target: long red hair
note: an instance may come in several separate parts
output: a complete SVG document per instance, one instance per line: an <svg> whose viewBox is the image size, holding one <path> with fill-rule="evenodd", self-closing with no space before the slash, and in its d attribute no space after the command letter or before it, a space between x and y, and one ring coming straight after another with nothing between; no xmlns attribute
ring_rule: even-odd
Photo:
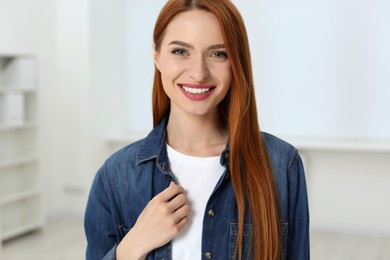
<svg viewBox="0 0 390 260"><path fill-rule="evenodd" d="M260 134L256 106L250 54L247 34L243 20L237 9L230 0L169 0L160 13L155 26L153 39L158 53L167 26L176 15L194 9L204 10L213 13L219 21L221 28L227 53L231 64L233 77L232 84L227 97L218 105L222 120L229 132L230 156L229 154L230 173L237 203L238 211L238 234L236 248L236 257L241 260L243 244L243 235L246 206L248 206L252 223L252 239L251 243L255 259L280 259L281 239L278 204L275 184L270 162ZM156 67L154 78L153 95L153 118L155 127L170 110L170 101L163 89L160 72Z"/></svg>

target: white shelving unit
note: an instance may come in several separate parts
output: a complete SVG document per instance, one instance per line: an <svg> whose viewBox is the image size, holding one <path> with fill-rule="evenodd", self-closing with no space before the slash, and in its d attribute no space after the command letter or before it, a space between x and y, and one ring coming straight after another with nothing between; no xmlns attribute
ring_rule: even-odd
<svg viewBox="0 0 390 260"><path fill-rule="evenodd" d="M37 79L37 62L35 56L23 55L0 55L0 242L42 227L44 222L43 213L42 193L39 150L38 96Z"/></svg>

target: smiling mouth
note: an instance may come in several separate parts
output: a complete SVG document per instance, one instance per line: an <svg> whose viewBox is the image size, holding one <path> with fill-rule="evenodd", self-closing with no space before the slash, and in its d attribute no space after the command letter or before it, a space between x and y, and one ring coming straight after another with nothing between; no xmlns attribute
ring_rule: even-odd
<svg viewBox="0 0 390 260"><path fill-rule="evenodd" d="M179 86L185 91L185 92L193 94L203 94L208 92L214 88L215 87L193 87L182 85Z"/></svg>

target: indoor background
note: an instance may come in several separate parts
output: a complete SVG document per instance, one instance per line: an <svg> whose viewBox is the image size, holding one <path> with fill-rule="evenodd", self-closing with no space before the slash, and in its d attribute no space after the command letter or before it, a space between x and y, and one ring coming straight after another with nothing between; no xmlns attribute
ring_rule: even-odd
<svg viewBox="0 0 390 260"><path fill-rule="evenodd" d="M152 128L151 91L153 70L152 53L152 30L157 15L165 0L132 1L128 0L33 0L0 0L0 124L0 237L2 241L0 259L84 259L85 243L82 220L90 186L97 169L113 151L145 135ZM390 2L385 0L362 1L344 0L294 1L234 0L246 23L250 40L261 129L276 135L290 142L300 150L305 164L310 203L313 259L390 259L390 101ZM5 111L13 110L17 102L22 112L18 121L7 121ZM33 75L29 84L23 81L23 75ZM20 85L6 85L14 76Z"/></svg>

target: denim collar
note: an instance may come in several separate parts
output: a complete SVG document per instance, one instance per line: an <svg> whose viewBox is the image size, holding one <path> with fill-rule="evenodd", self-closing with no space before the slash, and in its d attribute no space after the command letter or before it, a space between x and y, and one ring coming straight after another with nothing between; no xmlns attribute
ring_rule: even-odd
<svg viewBox="0 0 390 260"><path fill-rule="evenodd" d="M136 155L136 161L137 165L147 161L152 160L157 158L157 162L163 166L163 168L168 169L168 161L166 149L166 128L168 121L168 115L161 120L161 121L141 142ZM228 162L230 149L229 145L229 141L228 141L225 148L221 154L220 161L221 165L225 165Z"/></svg>
<svg viewBox="0 0 390 260"><path fill-rule="evenodd" d="M136 157L136 161L137 165L149 160L157 158L161 153L162 148L165 148L166 136L166 128L168 120L168 117L164 117L158 125L142 140L137 152Z"/></svg>

